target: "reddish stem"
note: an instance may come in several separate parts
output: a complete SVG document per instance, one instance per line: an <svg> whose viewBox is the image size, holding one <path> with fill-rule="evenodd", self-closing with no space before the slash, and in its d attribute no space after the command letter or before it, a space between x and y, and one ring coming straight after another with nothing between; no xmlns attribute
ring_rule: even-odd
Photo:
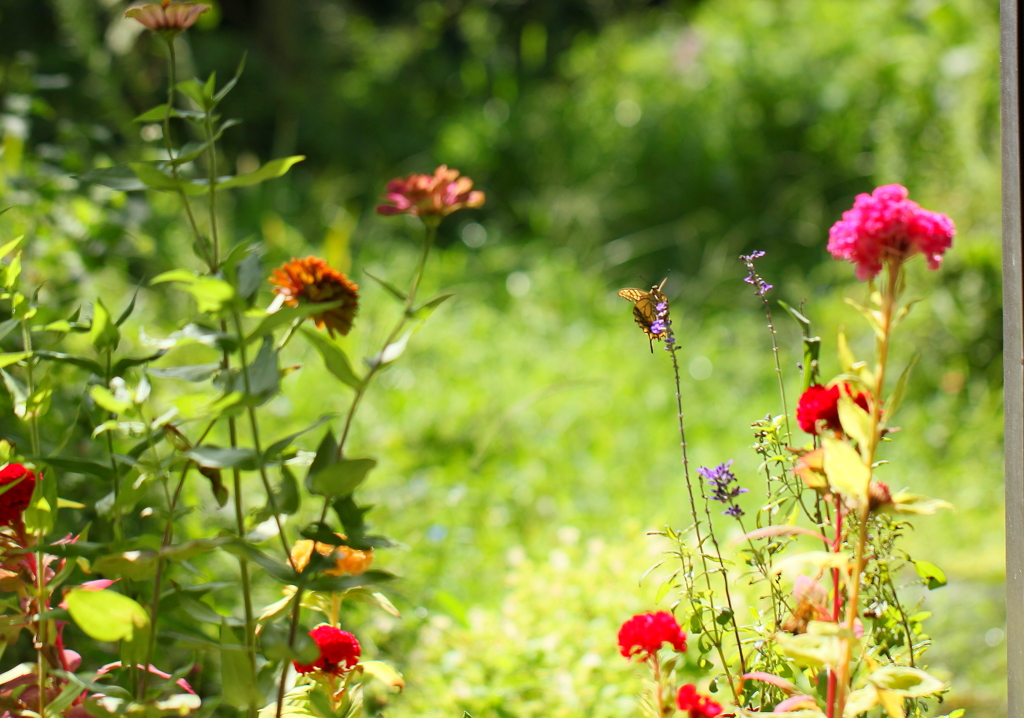
<svg viewBox="0 0 1024 718"><path fill-rule="evenodd" d="M841 546L843 515L841 498L835 494L836 501L835 524L835 537L831 547L833 553L839 553ZM840 575L838 568L832 568L833 586L833 598L832 621L838 623L841 610ZM837 676L834 670L830 668L827 693L827 718L834 718L835 698L837 683Z"/></svg>

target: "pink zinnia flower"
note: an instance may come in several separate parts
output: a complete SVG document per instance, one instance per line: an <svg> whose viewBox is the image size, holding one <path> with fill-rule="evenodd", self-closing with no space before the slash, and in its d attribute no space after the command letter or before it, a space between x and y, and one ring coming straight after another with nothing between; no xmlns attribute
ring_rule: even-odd
<svg viewBox="0 0 1024 718"><path fill-rule="evenodd" d="M656 652L667 642L678 652L682 653L686 651L686 636L672 614L664 612L637 614L623 624L618 634L618 642L621 654L628 658L638 654L643 661Z"/></svg>
<svg viewBox="0 0 1024 718"><path fill-rule="evenodd" d="M723 712L722 706L706 695L698 694L695 684L686 684L679 689L677 696L677 706L681 712L688 712L689 718L715 718Z"/></svg>
<svg viewBox="0 0 1024 718"><path fill-rule="evenodd" d="M390 203L377 206L377 213L384 215L409 214L425 217L429 216L442 218L462 208L474 208L483 205L486 196L482 191L472 190L473 180L460 174L458 170L450 169L445 165L440 165L432 175L420 174L411 174L405 179L397 178L388 182L385 200Z"/></svg>
<svg viewBox="0 0 1024 718"><path fill-rule="evenodd" d="M843 219L835 223L830 230L828 250L836 258L848 260L856 265L858 280L871 280L881 271L883 263L891 261L899 263L916 254L923 254L931 270L940 266L944 252L951 247L955 229L952 221L947 215L923 209L915 202L908 199L908 190L900 184L877 187L872 194L859 194L853 208L843 214Z"/></svg>
<svg viewBox="0 0 1024 718"><path fill-rule="evenodd" d="M150 30L159 31L180 32L192 26L198 19L200 15L210 9L207 5L187 3L173 3L169 0L161 0L160 4L148 4L129 8L125 13L125 17L134 19Z"/></svg>
<svg viewBox="0 0 1024 718"><path fill-rule="evenodd" d="M328 625L321 625L309 632L320 652L320 657L311 664L302 664L292 661L296 671L301 674L309 673L317 670L327 674L338 675L350 669L357 664L361 653L361 648L359 642L353 634Z"/></svg>

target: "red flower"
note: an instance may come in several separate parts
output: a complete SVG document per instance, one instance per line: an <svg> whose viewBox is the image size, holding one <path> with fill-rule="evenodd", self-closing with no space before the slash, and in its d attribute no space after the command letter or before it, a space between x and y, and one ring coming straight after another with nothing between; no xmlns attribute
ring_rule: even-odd
<svg viewBox="0 0 1024 718"><path fill-rule="evenodd" d="M796 411L797 415L797 420L802 430L810 434L818 434L818 422L824 422L825 428L841 433L842 429L838 411L838 406L840 395L840 388L838 384L827 387L818 384L810 386L799 399ZM861 392L854 397L854 402L866 411L869 411L867 393Z"/></svg>
<svg viewBox="0 0 1024 718"><path fill-rule="evenodd" d="M405 179L397 178L388 182L385 200L391 203L377 206L377 213L384 215L410 214L422 217L430 216L442 218L462 208L474 208L483 205L486 195L481 191L472 191L473 180L460 174L458 170L450 169L445 165L440 165L432 175L420 174L411 174Z"/></svg>
<svg viewBox="0 0 1024 718"><path fill-rule="evenodd" d="M341 301L341 305L311 316L315 324L321 330L325 325L333 338L335 331L345 336L350 332L358 307L358 286L352 282L342 273L332 268L322 259L312 256L301 259L294 258L274 270L269 281L275 285L273 292L284 297L284 303L291 307L299 306L301 299L313 304Z"/></svg>
<svg viewBox="0 0 1024 718"><path fill-rule="evenodd" d="M672 614L664 612L638 614L624 623L618 632L618 642L621 654L628 658L638 654L643 661L659 650L664 643L668 643L678 652L682 653L686 651L686 636Z"/></svg>
<svg viewBox="0 0 1024 718"><path fill-rule="evenodd" d="M699 694L694 684L687 684L680 688L677 697L677 705L680 711L689 712L689 718L714 718L723 712L722 706L706 695Z"/></svg>
<svg viewBox="0 0 1024 718"><path fill-rule="evenodd" d="M328 625L321 625L309 632L320 652L320 658L311 664L302 664L292 661L297 673L304 674L317 670L332 675L339 675L350 669L357 664L361 653L361 648L359 642L353 634Z"/></svg>
<svg viewBox="0 0 1024 718"><path fill-rule="evenodd" d="M21 525L22 515L30 503L36 479L36 474L17 463L11 463L0 469L0 490L4 490L0 497L0 525L14 526Z"/></svg>
<svg viewBox="0 0 1024 718"><path fill-rule="evenodd" d="M843 214L843 219L835 223L830 230L828 248L834 257L847 260L857 265L857 275L860 280L869 280L876 276L886 261L901 262L916 254L924 254L930 269L936 269L940 266L944 252L951 247L955 229L953 222L947 215L923 209L915 202L908 199L908 190L900 185L894 184L876 188L871 195L858 194L853 208Z"/></svg>

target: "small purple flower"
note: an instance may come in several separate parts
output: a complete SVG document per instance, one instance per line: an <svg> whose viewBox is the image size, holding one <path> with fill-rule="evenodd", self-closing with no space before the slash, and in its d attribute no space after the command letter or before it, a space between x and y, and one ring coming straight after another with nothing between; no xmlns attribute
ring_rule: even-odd
<svg viewBox="0 0 1024 718"><path fill-rule="evenodd" d="M774 287L769 284L758 275L754 267L754 260L764 257L766 252L758 250L748 255L741 255L740 258L745 264L748 270L748 274L743 281L747 283L755 286L755 295L764 298L768 291Z"/></svg>
<svg viewBox="0 0 1024 718"><path fill-rule="evenodd" d="M729 470L734 461L730 460L712 469L704 467L698 468L698 472L708 483L711 489L710 499L730 505L723 513L738 518L744 514L743 510L734 503L734 499L743 494L748 492L748 489L731 485L737 482L737 477Z"/></svg>
<svg viewBox="0 0 1024 718"><path fill-rule="evenodd" d="M665 334L666 330L666 321L662 319L658 319L651 323L650 327L650 331L656 335L660 335Z"/></svg>

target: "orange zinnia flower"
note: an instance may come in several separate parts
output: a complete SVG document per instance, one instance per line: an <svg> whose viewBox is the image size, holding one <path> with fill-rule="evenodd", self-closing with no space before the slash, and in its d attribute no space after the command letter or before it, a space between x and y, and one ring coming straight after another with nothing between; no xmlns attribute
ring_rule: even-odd
<svg viewBox="0 0 1024 718"><path fill-rule="evenodd" d="M147 28L156 31L169 31L173 33L180 32L192 26L203 13L210 9L207 5L187 3L173 3L169 0L161 0L160 4L150 4L133 7L125 11L125 17L135 19Z"/></svg>
<svg viewBox="0 0 1024 718"><path fill-rule="evenodd" d="M342 273L332 268L322 259L311 256L303 259L294 258L274 271L269 281L275 285L273 291L284 298L284 303L292 307L298 306L301 300L315 304L342 301L341 305L311 316L318 328L326 327L333 338L335 331L343 335L348 335L358 308L358 286L352 282Z"/></svg>
<svg viewBox="0 0 1024 718"><path fill-rule="evenodd" d="M420 174L411 174L405 179L397 178L388 182L385 200L391 203L377 206L377 212L382 215L411 214L421 217L442 218L462 208L474 208L484 205L485 195L482 191L472 190L473 180L460 174L458 170L450 169L445 165L440 165L432 175Z"/></svg>
<svg viewBox="0 0 1024 718"><path fill-rule="evenodd" d="M322 556L327 557L333 555L335 566L323 572L327 575L336 577L346 575L361 575L373 564L374 554L372 548L365 551L358 550L345 546L339 546L303 539L295 543L291 552L291 558L294 568L299 572L303 571L308 564L314 549ZM346 537L341 534L337 534L341 539Z"/></svg>

